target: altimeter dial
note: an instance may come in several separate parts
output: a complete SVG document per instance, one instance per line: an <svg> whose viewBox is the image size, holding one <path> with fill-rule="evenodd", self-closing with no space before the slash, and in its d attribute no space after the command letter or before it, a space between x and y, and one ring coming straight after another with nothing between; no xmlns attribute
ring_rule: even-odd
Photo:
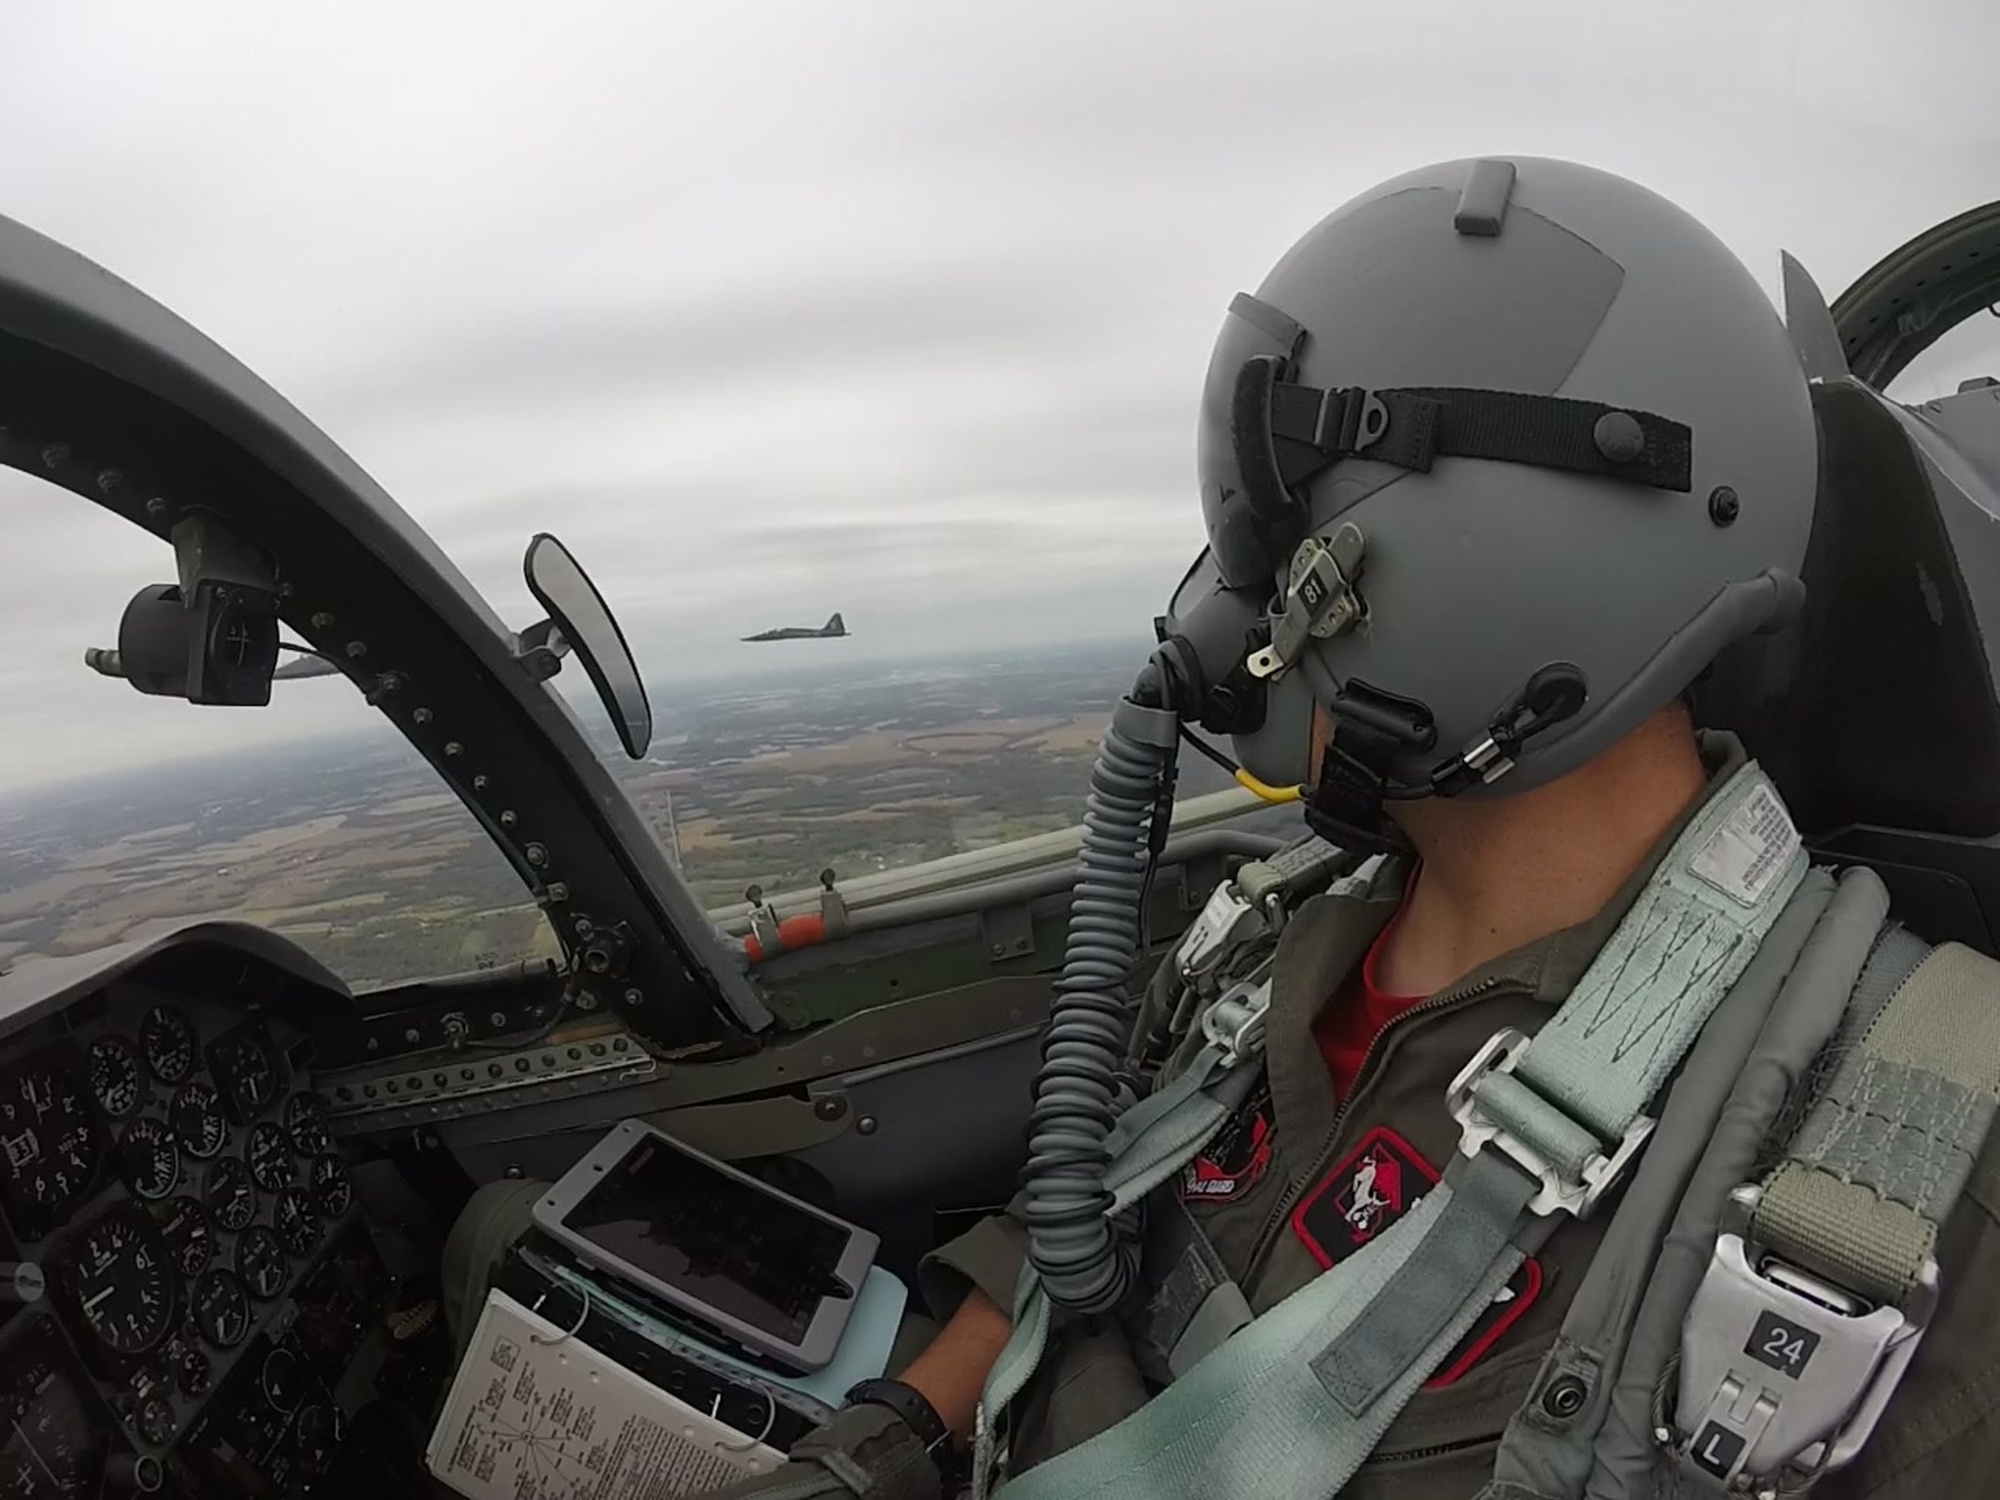
<svg viewBox="0 0 2000 1500"><path fill-rule="evenodd" d="M67 1294L89 1330L105 1348L120 1356L142 1355L157 1347L171 1332L176 1305L176 1289L169 1251L162 1232L144 1207L128 1200L113 1207L79 1230L63 1247L60 1264Z"/></svg>

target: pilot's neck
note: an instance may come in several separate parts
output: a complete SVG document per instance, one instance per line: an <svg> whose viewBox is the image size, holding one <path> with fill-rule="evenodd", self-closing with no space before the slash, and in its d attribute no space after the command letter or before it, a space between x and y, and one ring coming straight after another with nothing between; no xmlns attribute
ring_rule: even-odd
<svg viewBox="0 0 2000 1500"><path fill-rule="evenodd" d="M1405 907L1377 957L1376 980L1387 993L1431 995L1508 951L1590 918L1605 905L1705 786L1707 778L1687 714L1677 704L1653 718L1579 770L1533 791L1489 801L1463 802L1436 798L1401 805L1397 818L1421 862Z"/></svg>

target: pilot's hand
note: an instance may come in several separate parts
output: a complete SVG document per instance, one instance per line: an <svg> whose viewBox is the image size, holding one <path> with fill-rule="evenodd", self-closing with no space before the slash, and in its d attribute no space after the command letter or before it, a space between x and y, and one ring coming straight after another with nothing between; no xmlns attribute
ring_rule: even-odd
<svg viewBox="0 0 2000 1500"><path fill-rule="evenodd" d="M717 1500L943 1500L941 1473L919 1437L895 1412L884 1406L865 1403L843 1409L817 1430L800 1439L791 1450L790 1461L774 1471L715 1493Z"/></svg>

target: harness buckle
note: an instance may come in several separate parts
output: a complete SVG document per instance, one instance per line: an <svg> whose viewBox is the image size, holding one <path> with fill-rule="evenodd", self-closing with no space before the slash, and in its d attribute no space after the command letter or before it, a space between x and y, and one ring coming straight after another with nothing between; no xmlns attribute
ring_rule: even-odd
<svg viewBox="0 0 2000 1500"><path fill-rule="evenodd" d="M1461 1128L1459 1151L1470 1159L1488 1145L1494 1146L1542 1185L1527 1207L1540 1217L1563 1211L1579 1219L1587 1218L1603 1195L1622 1178L1655 1126L1654 1118L1638 1115L1627 1128L1615 1151L1591 1155L1574 1176L1566 1175L1539 1148L1492 1118L1477 1095L1480 1084L1493 1074L1513 1074L1532 1039L1517 1029L1506 1027L1489 1039L1454 1079L1446 1094L1447 1108Z"/></svg>
<svg viewBox="0 0 2000 1500"><path fill-rule="evenodd" d="M1776 1492L1779 1473L1787 1468L1814 1475L1844 1466L1858 1454L1879 1420L1929 1324L1938 1296L1936 1261L1927 1262L1904 1306L1874 1304L1747 1241L1748 1222L1761 1196L1761 1188L1738 1188L1684 1327L1675 1429L1667 1434L1684 1469L1741 1491Z"/></svg>
<svg viewBox="0 0 2000 1500"><path fill-rule="evenodd" d="M1242 1061L1262 1052L1271 997L1270 963L1266 961L1255 973L1232 987L1204 1010L1201 1021L1204 1039L1220 1053L1219 1065L1223 1070L1233 1069Z"/></svg>
<svg viewBox="0 0 2000 1500"><path fill-rule="evenodd" d="M1185 933L1172 959L1181 982L1194 988L1220 970L1247 943L1252 941L1266 929L1265 919L1239 891L1234 881L1225 881L1215 887L1199 916Z"/></svg>

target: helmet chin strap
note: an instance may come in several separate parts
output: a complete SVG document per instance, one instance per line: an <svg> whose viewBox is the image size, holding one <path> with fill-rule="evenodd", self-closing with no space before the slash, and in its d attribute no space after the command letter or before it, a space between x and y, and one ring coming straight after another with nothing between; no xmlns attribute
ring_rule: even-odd
<svg viewBox="0 0 2000 1500"><path fill-rule="evenodd" d="M1391 769L1398 755L1429 750L1436 741L1435 721L1423 703L1397 697L1350 678L1329 710L1336 727L1321 757L1316 781L1303 803L1308 826L1326 841L1351 850L1388 853L1408 852L1408 841L1387 813L1387 802L1455 796L1474 787L1494 783L1512 769L1526 741L1577 714L1588 699L1583 671L1569 663L1552 663L1540 668L1465 750L1437 764L1422 785L1396 780Z"/></svg>
<svg viewBox="0 0 2000 1500"><path fill-rule="evenodd" d="M1386 812L1385 803L1403 789L1391 781L1389 768L1397 754L1412 749L1410 728L1399 734L1393 727L1377 721L1377 715L1349 715L1346 692L1339 704L1331 709L1335 728L1323 751L1314 784L1304 800L1305 821L1316 835L1341 848L1372 853L1407 853L1409 844ZM1423 714L1423 722L1434 742L1435 730L1427 712L1415 705Z"/></svg>

